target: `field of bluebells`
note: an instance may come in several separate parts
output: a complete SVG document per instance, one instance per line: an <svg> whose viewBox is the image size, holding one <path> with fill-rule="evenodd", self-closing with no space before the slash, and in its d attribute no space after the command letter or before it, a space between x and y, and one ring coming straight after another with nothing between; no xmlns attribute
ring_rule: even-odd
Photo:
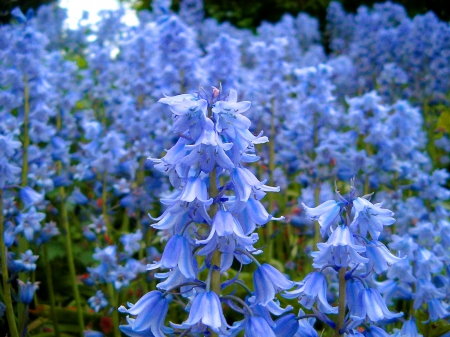
<svg viewBox="0 0 450 337"><path fill-rule="evenodd" d="M34 14L13 10L14 22L0 27L0 233L1 284L0 303L0 335L13 337L118 336L379 337L450 337L450 211L447 167L450 163L450 26L431 13L409 18L401 6L387 2L349 14L335 1L328 7L326 32L319 32L319 21L305 14L285 15L277 24L264 23L254 32L204 18L202 0L183 0L178 14L171 12L168 0L154 1L153 12L140 11L138 27L121 24L122 12L103 11L99 24L91 26L81 19L77 30L65 28L65 11L54 6L43 6Z"/></svg>

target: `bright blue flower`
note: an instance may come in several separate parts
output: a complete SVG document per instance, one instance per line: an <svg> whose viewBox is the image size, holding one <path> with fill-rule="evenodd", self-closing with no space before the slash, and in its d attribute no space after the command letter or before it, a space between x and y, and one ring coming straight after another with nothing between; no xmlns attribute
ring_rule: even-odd
<svg viewBox="0 0 450 337"><path fill-rule="evenodd" d="M133 304L128 303L129 309L127 309L123 306L119 307L119 312L128 314L133 316L137 316L135 320L129 322L129 326L120 326L121 330L125 333L129 330L137 332L151 331L152 334L157 337L163 337L168 332L168 328L164 326L164 321L167 314L169 301L160 291L151 291L145 295L137 302L133 306Z"/></svg>
<svg viewBox="0 0 450 337"><path fill-rule="evenodd" d="M211 328L215 332L219 334L227 334L227 328L230 328L225 319L223 315L222 307L218 296L214 292L210 291L198 293L193 300L192 300L188 319L182 325L192 326L200 322L205 325Z"/></svg>
<svg viewBox="0 0 450 337"><path fill-rule="evenodd" d="M13 223L9 221L5 223L4 239L5 245L7 247L11 247L15 241L16 235L15 227Z"/></svg>
<svg viewBox="0 0 450 337"><path fill-rule="evenodd" d="M31 250L27 250L25 253L21 253L21 259L15 261L16 265L20 266L20 270L24 272L30 272L36 270L36 263L35 263L39 257L38 255L33 255L33 253Z"/></svg>
<svg viewBox="0 0 450 337"><path fill-rule="evenodd" d="M104 308L109 304L104 295L104 293L100 290L98 290L95 294L95 295L89 298L88 301L89 305L95 312L99 312L100 310Z"/></svg>
<svg viewBox="0 0 450 337"><path fill-rule="evenodd" d="M55 222L51 221L51 222L45 224L43 228L42 227L39 237L35 241L39 244L47 243L52 237L60 234L59 230L57 227Z"/></svg>
<svg viewBox="0 0 450 337"><path fill-rule="evenodd" d="M27 187L22 188L19 193L19 197L20 197L24 205L25 209L29 207L42 201L45 195L37 193L36 191L31 188L27 186Z"/></svg>
<svg viewBox="0 0 450 337"><path fill-rule="evenodd" d="M299 329L299 323L296 316L293 314L288 314L283 316L275 321L276 326L274 330L276 336L279 337L291 337L297 334Z"/></svg>
<svg viewBox="0 0 450 337"><path fill-rule="evenodd" d="M351 229L356 231L356 228L359 228L360 234L364 237L366 237L368 231L370 233L372 238L376 240L380 234L383 230L384 226L388 226L392 225L396 221L392 216L395 214L389 210L381 208L381 204L373 204L369 201L363 198L358 197L353 201L353 205L356 213L353 221L350 225Z"/></svg>
<svg viewBox="0 0 450 337"><path fill-rule="evenodd" d="M313 268L321 268L329 264L339 267L347 267L351 264L358 264L356 263L366 264L370 260L358 254L366 251L365 246L355 244L353 235L348 227L344 225L345 226L338 226L329 237L327 243L318 243L317 246L319 251L311 253L314 259Z"/></svg>
<svg viewBox="0 0 450 337"><path fill-rule="evenodd" d="M18 224L16 228L16 234L23 233L24 237L29 241L32 241L35 233L40 232L41 228L40 222L47 216L43 213L38 213L35 208L36 207L31 207L27 213L20 213L17 218Z"/></svg>
<svg viewBox="0 0 450 337"><path fill-rule="evenodd" d="M285 292L282 296L286 298L298 298L299 303L303 305L307 309L311 309L314 304L318 301L319 311L326 313L337 313L338 307L333 307L328 303L327 296L327 282L325 277L322 273L318 272L312 272L306 276L304 280L300 282L295 283L300 287L295 290L289 292Z"/></svg>
<svg viewBox="0 0 450 337"><path fill-rule="evenodd" d="M8 158L4 157L0 159L0 188L4 189L7 184L11 184L17 182L19 173L21 172L21 168L10 164L7 159Z"/></svg>
<svg viewBox="0 0 450 337"><path fill-rule="evenodd" d="M124 287L128 287L130 282L131 281L136 278L137 273L133 270L129 269L128 267L120 265L110 271L108 275L106 281L108 282L112 282L114 285L115 290L119 290Z"/></svg>
<svg viewBox="0 0 450 337"><path fill-rule="evenodd" d="M302 203L303 208L305 209L307 214L310 218L314 220L318 220L320 227L320 231L323 238L329 229L338 219L342 205L342 203L333 200L329 200L318 206L314 208L310 208L306 206L306 205Z"/></svg>
<svg viewBox="0 0 450 337"><path fill-rule="evenodd" d="M96 240L96 238L97 238L95 233L90 230L89 226L84 226L82 229L83 235L88 241L92 242Z"/></svg>
<svg viewBox="0 0 450 337"><path fill-rule="evenodd" d="M376 326L371 326L364 330L363 335L366 337L390 337L391 335L389 334L384 330Z"/></svg>
<svg viewBox="0 0 450 337"><path fill-rule="evenodd" d="M414 318L410 318L410 319L405 321L402 326L401 330L401 334L405 336L414 337L423 337L419 332L417 327L416 322Z"/></svg>
<svg viewBox="0 0 450 337"><path fill-rule="evenodd" d="M19 297L21 302L27 305L31 303L34 297L34 295L35 291L39 288L38 284L40 283L38 282L32 283L28 281L29 282L25 283L20 280L18 280L19 286L20 287L19 292Z"/></svg>
<svg viewBox="0 0 450 337"><path fill-rule="evenodd" d="M147 270L152 270L158 268L173 268L177 266L179 267L182 274L188 278L196 278L196 270L193 258L191 245L188 240L184 237L180 235L173 235L167 243L162 256L161 260L155 263L147 265Z"/></svg>
<svg viewBox="0 0 450 337"><path fill-rule="evenodd" d="M254 233L249 237L245 235L243 230L240 224L231 212L219 210L214 217L213 220L209 236L204 240L196 240L196 244L205 244L209 242L215 234L219 237L229 236L234 238L240 244L246 246L254 244L257 241L258 237L256 233Z"/></svg>
<svg viewBox="0 0 450 337"><path fill-rule="evenodd" d="M245 336L252 337L266 336L271 337L275 337L280 336L275 333L275 332L270 326L264 318L259 316L251 316L246 320L245 329Z"/></svg>
<svg viewBox="0 0 450 337"><path fill-rule="evenodd" d="M366 251L365 256L369 259L368 268L370 270L373 268L377 274L379 274L387 270L394 264L400 261L406 257L399 258L393 255L387 248L384 244L376 240L372 240L366 244Z"/></svg>
<svg viewBox="0 0 450 337"><path fill-rule="evenodd" d="M439 320L437 319L442 319L449 316L450 312L448 311L449 305L445 303L441 300L437 298L434 298L427 301L429 317L432 322Z"/></svg>
<svg viewBox="0 0 450 337"><path fill-rule="evenodd" d="M284 275L272 266L268 264L263 264L254 271L253 277L254 291L255 299L255 303L259 303L265 306L270 301L274 299L276 292L289 289L293 287L294 283L286 278Z"/></svg>
<svg viewBox="0 0 450 337"><path fill-rule="evenodd" d="M120 241L123 245L124 246L124 250L130 255L134 254L135 252L139 251L140 247L141 247L140 240L142 240L142 234L140 229L138 229L135 233L125 234L121 236Z"/></svg>
<svg viewBox="0 0 450 337"><path fill-rule="evenodd" d="M403 312L397 313L392 313L387 307L379 292L374 289L369 288L367 289L362 289L358 296L358 300L355 313L353 318L364 320L367 318L369 321L376 322L380 320L397 318L403 316Z"/></svg>

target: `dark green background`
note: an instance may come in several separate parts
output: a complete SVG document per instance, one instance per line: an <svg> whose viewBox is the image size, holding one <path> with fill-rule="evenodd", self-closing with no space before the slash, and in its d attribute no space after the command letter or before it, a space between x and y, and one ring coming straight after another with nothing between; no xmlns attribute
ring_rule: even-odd
<svg viewBox="0 0 450 337"><path fill-rule="evenodd" d="M322 29L325 23L326 8L331 0L246 0L245 2L241 0L204 0L206 15L210 17L214 17L221 21L229 21L238 26L255 29L262 20L277 22L286 11L295 15L300 12L305 12L320 19ZM420 0L416 1L406 0L400 0L395 2L404 6L407 10L410 16L432 10L444 21L450 21L450 4L448 0ZM52 0L0 0L0 21L6 22L10 19L9 12L14 7L19 5L25 13L29 7L37 8L42 3L55 2ZM365 0L342 0L344 8L349 12L355 12L358 7L363 4L370 6L374 3L381 1ZM150 8L151 0L121 0L124 2L131 2L138 9L143 9ZM173 0L173 9L177 10L180 0Z"/></svg>

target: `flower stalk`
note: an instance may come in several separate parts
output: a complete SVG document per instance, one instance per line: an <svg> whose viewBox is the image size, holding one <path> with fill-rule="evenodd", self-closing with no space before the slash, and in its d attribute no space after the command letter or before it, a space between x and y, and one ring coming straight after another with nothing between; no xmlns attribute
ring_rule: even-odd
<svg viewBox="0 0 450 337"><path fill-rule="evenodd" d="M8 255L8 250L5 244L4 235L0 235L0 241L1 257L3 261L1 264L2 277L3 293L6 309L6 315L10 332L10 337L19 337L12 301L11 294L11 286L9 282L8 266L5 262ZM0 233L4 233L3 203L3 189L0 188Z"/></svg>

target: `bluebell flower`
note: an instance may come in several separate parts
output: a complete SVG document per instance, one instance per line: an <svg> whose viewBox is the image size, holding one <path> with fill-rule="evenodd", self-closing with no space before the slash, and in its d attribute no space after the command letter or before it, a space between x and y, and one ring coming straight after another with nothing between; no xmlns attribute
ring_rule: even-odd
<svg viewBox="0 0 450 337"><path fill-rule="evenodd" d="M72 193L69 198L69 200L76 204L83 205L87 204L89 200L80 190L78 187L75 187Z"/></svg>
<svg viewBox="0 0 450 337"><path fill-rule="evenodd" d="M6 157L4 158L12 157L17 150L21 147L22 143L19 141L13 139L14 135L12 133L4 135L0 134L0 157Z"/></svg>
<svg viewBox="0 0 450 337"><path fill-rule="evenodd" d="M366 289L362 289L358 296L358 301L356 307L356 311L354 315L354 318L363 320L367 319L373 322L376 322L380 320L397 318L403 316L403 312L397 313L392 313L387 307L379 292L371 288Z"/></svg>
<svg viewBox="0 0 450 337"><path fill-rule="evenodd" d="M348 227L344 225L345 226L338 226L329 237L327 243L318 243L319 252L312 252L311 255L314 259L313 266L315 268L321 268L329 264L339 267L346 267L353 263L354 264L360 263L365 265L370 260L358 254L366 251L365 246L355 244L353 235Z"/></svg>
<svg viewBox="0 0 450 337"><path fill-rule="evenodd" d="M289 289L293 287L294 283L286 278L284 275L272 266L268 264L263 264L255 270L253 275L254 293L255 299L255 303L259 303L265 306L270 301L274 299L276 292Z"/></svg>
<svg viewBox="0 0 450 337"><path fill-rule="evenodd" d="M59 230L57 227L55 222L51 221L51 222L44 224L44 226L41 230L40 234L36 241L37 241L38 244L42 244L48 242L52 237L60 234Z"/></svg>
<svg viewBox="0 0 450 337"><path fill-rule="evenodd" d="M314 220L318 220L320 227L320 231L323 238L329 229L337 220L339 216L342 205L342 203L333 200L329 200L318 206L314 208L310 208L306 206L306 205L302 203L303 208L305 209L307 214L310 218Z"/></svg>
<svg viewBox="0 0 450 337"><path fill-rule="evenodd" d="M0 159L0 188L4 189L7 184L11 184L17 182L19 173L21 172L21 168L10 164L7 159L8 158L4 157Z"/></svg>
<svg viewBox="0 0 450 337"><path fill-rule="evenodd" d="M387 248L384 244L377 240L372 240L366 244L366 251L365 256L369 259L368 268L370 270L373 268L377 274L379 274L389 269L389 267L405 258L405 257L400 258L393 255Z"/></svg>
<svg viewBox="0 0 450 337"><path fill-rule="evenodd" d="M400 254L407 256L408 259L413 260L415 257L415 253L418 249L418 245L410 235L406 234L402 236L397 235L393 234L391 238L392 242L391 241L388 245L391 249L396 250L400 252Z"/></svg>
<svg viewBox="0 0 450 337"><path fill-rule="evenodd" d="M167 314L169 301L160 291L151 291L145 295L137 302L133 306L133 304L128 303L129 309L127 309L123 306L119 307L119 312L128 314L133 316L137 316L135 320L128 323L131 323L129 328L125 328L121 325L121 330L126 333L127 329L131 328L132 332L141 332L150 330L153 335L159 337L165 336L168 330L164 325L164 321Z"/></svg>
<svg viewBox="0 0 450 337"><path fill-rule="evenodd" d="M318 272L312 272L305 277L303 281L294 283L299 286L296 290L285 292L282 296L286 298L298 298L299 303L303 305L307 309L311 309L314 304L318 301L319 310L325 313L337 313L337 307L333 307L328 303L327 296L327 281L325 277L322 273Z"/></svg>
<svg viewBox="0 0 450 337"><path fill-rule="evenodd" d="M377 240L380 234L383 230L384 226L388 226L392 225L396 220L392 217L394 213L387 209L382 209L380 204L373 204L369 201L363 198L357 197L353 202L353 206L355 210L355 216L352 223L350 224L350 228L355 231L358 227L360 233L363 237L367 236L368 231L373 239Z"/></svg>
<svg viewBox="0 0 450 337"><path fill-rule="evenodd" d="M359 279L355 278L350 278L346 283L346 302L350 315L354 315L358 309L359 301L358 303L358 298L360 293L364 288L364 284Z"/></svg>
<svg viewBox="0 0 450 337"><path fill-rule="evenodd" d="M264 185L265 181L261 182L257 179L251 171L245 168L236 167L231 174L231 178L235 188L236 194L240 201L247 201L252 193L256 200L261 200L265 195L267 191L274 192L279 192L281 188L277 187L271 187Z"/></svg>
<svg viewBox="0 0 450 337"><path fill-rule="evenodd" d="M109 304L105 297L103 292L100 290L98 290L95 294L95 295L89 298L88 301L89 306L96 312L98 312Z"/></svg>
<svg viewBox="0 0 450 337"><path fill-rule="evenodd" d="M5 246L7 247L11 247L14 243L16 238L16 234L15 227L13 223L9 221L8 220L5 224L5 230L3 235L4 237Z"/></svg>
<svg viewBox="0 0 450 337"><path fill-rule="evenodd" d="M87 227L93 230L96 234L100 234L105 233L107 229L106 226L105 220L103 219L103 215L102 215L97 218L95 218L93 219L93 223L88 225Z"/></svg>
<svg viewBox="0 0 450 337"><path fill-rule="evenodd" d="M26 253L21 253L21 259L15 261L17 267L21 266L20 267L20 271L26 272L30 272L36 270L36 263L35 263L39 257L38 255L33 255L33 253L30 249L25 252Z"/></svg>
<svg viewBox="0 0 450 337"><path fill-rule="evenodd" d="M90 230L89 226L84 226L82 229L83 235L88 241L92 242L96 240L97 238L95 233Z"/></svg>
<svg viewBox="0 0 450 337"><path fill-rule="evenodd" d="M317 332L314 328L314 324L316 320L315 318L304 318L299 320L298 321L298 328L297 332L295 336L298 337L317 337L319 336ZM299 310L299 312L298 316L301 316L306 315L305 314L303 310Z"/></svg>
<svg viewBox="0 0 450 337"><path fill-rule="evenodd" d="M401 330L401 334L405 336L416 337L423 337L419 332L416 323L415 318L409 318L411 319L405 321L402 326Z"/></svg>
<svg viewBox="0 0 450 337"><path fill-rule="evenodd" d="M245 329L245 336L251 337L266 336L271 337L275 337L280 336L275 333L275 332L270 326L264 318L259 316L251 316L246 320Z"/></svg>
<svg viewBox="0 0 450 337"><path fill-rule="evenodd" d="M297 334L299 329L299 323L296 316L293 314L288 314L281 317L275 321L276 326L274 330L276 336L279 337L291 337Z"/></svg>
<svg viewBox="0 0 450 337"><path fill-rule="evenodd" d="M42 201L45 195L37 193L36 191L31 188L27 186L27 187L22 188L19 193L19 197L20 197L24 205L25 209Z"/></svg>
<svg viewBox="0 0 450 337"><path fill-rule="evenodd" d="M33 240L35 233L39 232L41 228L40 222L44 219L46 215L44 213L40 213L36 211L35 207L31 207L27 213L20 213L17 217L18 224L16 227L16 234L23 233L24 237L29 241Z"/></svg>
<svg viewBox="0 0 450 337"><path fill-rule="evenodd" d="M107 282L112 282L116 290L119 290L124 287L128 287L131 281L136 278L137 274L136 270L131 270L129 267L120 265L110 271L107 278Z"/></svg>
<svg viewBox="0 0 450 337"><path fill-rule="evenodd" d="M373 325L364 330L363 335L366 337L390 337L391 335L387 333L387 332L379 327Z"/></svg>
<svg viewBox="0 0 450 337"><path fill-rule="evenodd" d="M140 240L142 240L142 234L140 229L138 229L135 233L125 234L121 236L120 241L123 245L124 246L124 250L130 255L134 254L135 252L139 251L140 247L141 247Z"/></svg>
<svg viewBox="0 0 450 337"><path fill-rule="evenodd" d="M39 287L39 282L32 283L28 281L25 283L20 280L16 280L19 284L19 297L21 302L27 305L31 303L34 297L35 290L36 291Z"/></svg>
<svg viewBox="0 0 450 337"><path fill-rule="evenodd" d="M450 312L448 311L449 307L449 305L445 303L441 300L438 298L433 298L427 301L427 302L429 317L432 322L442 319L449 316Z"/></svg>
<svg viewBox="0 0 450 337"><path fill-rule="evenodd" d="M152 270L158 268L173 268L177 266L179 267L182 274L188 278L195 278L196 274L195 266L194 264L191 246L188 240L184 236L178 235L173 235L167 243L160 261L155 263L147 265L147 270Z"/></svg>
<svg viewBox="0 0 450 337"><path fill-rule="evenodd" d="M196 244L207 244L213 237L215 234L219 237L230 236L235 237L237 242L241 244L246 246L254 244L257 240L257 234L253 233L250 237L246 236L240 224L231 212L219 210L214 217L212 223L211 229L208 237L204 240L196 240Z"/></svg>
<svg viewBox="0 0 450 337"><path fill-rule="evenodd" d="M188 319L182 324L189 326L191 326L200 322L205 325L211 328L215 332L219 334L227 334L227 328L230 328L225 319L223 315L222 307L218 296L214 292L210 291L198 293L193 300L192 300Z"/></svg>

